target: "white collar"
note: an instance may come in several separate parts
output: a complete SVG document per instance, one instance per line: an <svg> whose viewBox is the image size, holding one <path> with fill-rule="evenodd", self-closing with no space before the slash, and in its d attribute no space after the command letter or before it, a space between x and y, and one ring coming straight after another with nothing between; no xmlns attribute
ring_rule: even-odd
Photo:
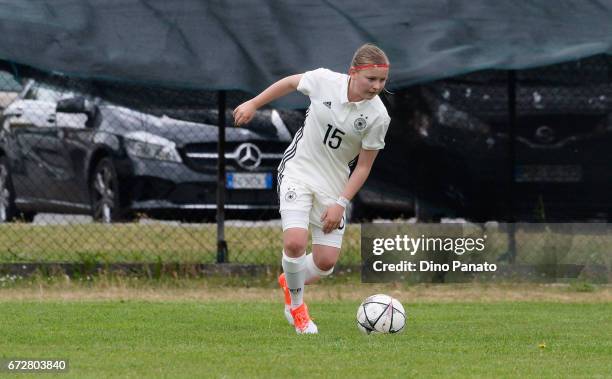
<svg viewBox="0 0 612 379"><path fill-rule="evenodd" d="M342 104L353 104L355 105L357 109L359 109L366 105L368 100L366 99L357 102L353 102L349 101L348 96L348 88L350 79L350 75L346 75L346 80L343 81L341 88L341 95L340 99Z"/></svg>

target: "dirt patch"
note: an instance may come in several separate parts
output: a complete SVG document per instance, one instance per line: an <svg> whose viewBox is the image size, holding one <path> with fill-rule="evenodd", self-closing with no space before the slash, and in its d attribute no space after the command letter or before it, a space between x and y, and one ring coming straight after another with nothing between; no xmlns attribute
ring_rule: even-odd
<svg viewBox="0 0 612 379"><path fill-rule="evenodd" d="M580 287L565 284L543 285L532 284L502 285L460 284L406 286L393 284L334 284L332 285L311 285L306 288L305 296L308 301L339 301L344 300L357 301L376 293L387 293L406 303L471 302L545 301L575 303L597 303L612 302L612 285ZM0 301L106 301L129 300L156 301L250 301L279 302L283 300L279 289L257 287L247 288L236 286L227 287L202 284L192 285L188 288L174 288L170 286L141 286L137 288L127 285L99 285L91 287L84 287L80 285L67 284L51 286L40 285L21 288L0 289Z"/></svg>

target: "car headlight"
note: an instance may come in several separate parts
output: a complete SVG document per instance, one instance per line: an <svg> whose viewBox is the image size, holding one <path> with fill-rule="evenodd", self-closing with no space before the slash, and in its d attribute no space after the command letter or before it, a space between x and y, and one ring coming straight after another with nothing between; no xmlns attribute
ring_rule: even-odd
<svg viewBox="0 0 612 379"><path fill-rule="evenodd" d="M181 162L181 158L176 149L176 144L173 142L163 137L142 131L128 133L125 137L125 144L128 154L136 157L166 161Z"/></svg>

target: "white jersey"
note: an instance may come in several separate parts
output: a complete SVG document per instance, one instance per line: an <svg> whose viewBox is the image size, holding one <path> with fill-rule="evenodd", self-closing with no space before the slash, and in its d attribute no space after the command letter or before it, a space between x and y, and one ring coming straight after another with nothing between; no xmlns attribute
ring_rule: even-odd
<svg viewBox="0 0 612 379"><path fill-rule="evenodd" d="M303 74L297 89L301 92L310 97L311 103L308 109L304 125L296 134L292 142L285 152L278 169L279 184L287 177L300 181L329 196L336 197L341 194L348 180L350 171L349 165L355 161L362 148L368 150L384 149L384 140L390 121L386 108L379 97L358 102L349 102L348 95L349 76L320 68Z"/></svg>

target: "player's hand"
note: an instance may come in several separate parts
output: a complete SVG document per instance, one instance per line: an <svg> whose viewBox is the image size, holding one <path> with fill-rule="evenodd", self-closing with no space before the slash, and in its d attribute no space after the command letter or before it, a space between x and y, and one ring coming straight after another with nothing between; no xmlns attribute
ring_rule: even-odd
<svg viewBox="0 0 612 379"><path fill-rule="evenodd" d="M344 208L338 204L334 204L327 207L323 213L320 221L323 222L323 226L322 231L326 234L331 232L339 227L342 221L342 218L344 214Z"/></svg>
<svg viewBox="0 0 612 379"><path fill-rule="evenodd" d="M249 123L253 118L257 109L254 103L250 100L241 104L235 108L233 113L234 121L234 126L240 126Z"/></svg>

